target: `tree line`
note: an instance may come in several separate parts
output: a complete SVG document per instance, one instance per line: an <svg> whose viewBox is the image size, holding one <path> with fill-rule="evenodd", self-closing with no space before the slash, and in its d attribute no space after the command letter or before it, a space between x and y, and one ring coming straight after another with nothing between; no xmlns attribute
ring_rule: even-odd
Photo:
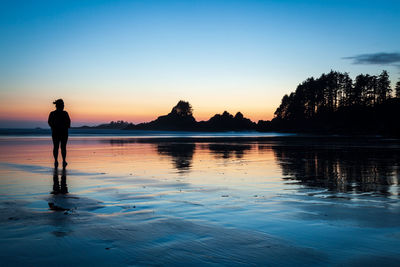
<svg viewBox="0 0 400 267"><path fill-rule="evenodd" d="M383 103L392 97L392 89L387 71L383 70L380 75L359 74L353 82L348 73L344 73L332 71L327 74L323 74L318 78L309 78L297 86L296 91L283 97L280 105L276 110L274 114L276 118L288 120L293 119L303 119L312 118L317 114L323 112L331 112L336 111L342 107L359 106L370 107ZM400 80L396 85L396 97L400 97Z"/></svg>
<svg viewBox="0 0 400 267"><path fill-rule="evenodd" d="M390 83L389 74L384 70L378 75L360 74L353 80L347 72L343 73L336 71L332 71L317 78L312 77L307 79L297 86L296 90L288 95L284 95L279 106L274 113L275 116L271 123L264 122L265 129L271 128L277 130L344 132L374 133L399 132L399 128L392 124L398 121L392 119L400 110L400 80L396 83L394 95Z"/></svg>

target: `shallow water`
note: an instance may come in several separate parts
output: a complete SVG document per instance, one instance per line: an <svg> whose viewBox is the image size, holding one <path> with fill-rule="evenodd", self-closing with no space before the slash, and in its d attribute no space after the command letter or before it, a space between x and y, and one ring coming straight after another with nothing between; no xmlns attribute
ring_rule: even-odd
<svg viewBox="0 0 400 267"><path fill-rule="evenodd" d="M0 138L0 256L5 265L48 265L55 262L59 265L160 265L319 265L396 265L399 259L400 237L399 165L400 159L400 145L399 141L374 138L355 139L284 136L229 136L225 138L210 136L156 136L151 138L114 136L106 137L83 137L75 136L70 138L68 146L68 165L66 171L52 169L51 140L47 137Z"/></svg>

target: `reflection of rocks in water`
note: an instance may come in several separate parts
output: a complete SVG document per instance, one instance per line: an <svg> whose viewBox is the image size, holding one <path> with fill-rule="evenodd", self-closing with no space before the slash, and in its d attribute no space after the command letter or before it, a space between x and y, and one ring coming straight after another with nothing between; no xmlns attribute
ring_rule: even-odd
<svg viewBox="0 0 400 267"><path fill-rule="evenodd" d="M134 138L113 138L109 139L101 140L99 142L109 143L112 146L124 146L126 144L138 143L138 140Z"/></svg>
<svg viewBox="0 0 400 267"><path fill-rule="evenodd" d="M183 172L190 170L196 145L192 143L158 143L157 146L157 152L161 155L167 155L171 157L175 167L178 171Z"/></svg>
<svg viewBox="0 0 400 267"><path fill-rule="evenodd" d="M400 162L400 152L398 149L369 147L352 147L348 146L336 147L332 146L328 147L294 146L273 146L272 148L278 163L281 166L283 175L291 179L298 180L302 185L326 188L333 191L354 193L367 192L374 192L383 195L399 194L391 191L391 185L397 185L400 181L400 176L398 163Z"/></svg>
<svg viewBox="0 0 400 267"><path fill-rule="evenodd" d="M211 153L218 157L228 159L235 156L238 159L243 157L246 151L251 150L251 145L245 144L231 144L225 143L227 144L219 143L221 144L215 143L217 144L209 144L208 147Z"/></svg>

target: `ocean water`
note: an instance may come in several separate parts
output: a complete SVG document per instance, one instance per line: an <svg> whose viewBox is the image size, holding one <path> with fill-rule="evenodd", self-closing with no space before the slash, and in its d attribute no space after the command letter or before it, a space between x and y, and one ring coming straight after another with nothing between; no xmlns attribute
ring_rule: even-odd
<svg viewBox="0 0 400 267"><path fill-rule="evenodd" d="M53 168L51 140L47 134L16 133L0 136L0 257L6 266L37 266L55 264L59 266L84 265L114 266L141 265L215 265L222 266L261 265L286 266L295 265L396 266L400 259L400 197L400 141L374 137L366 138L327 137L250 133L171 133L165 132L118 134L106 133L87 134L71 133L68 145L68 165L66 170Z"/></svg>

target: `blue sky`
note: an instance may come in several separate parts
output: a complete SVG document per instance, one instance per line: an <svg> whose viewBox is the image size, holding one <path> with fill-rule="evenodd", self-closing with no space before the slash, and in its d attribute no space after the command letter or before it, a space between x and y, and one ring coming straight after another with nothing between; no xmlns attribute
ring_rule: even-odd
<svg viewBox="0 0 400 267"><path fill-rule="evenodd" d="M66 102L66 107L73 116L75 125L86 123L121 119L137 122L151 120L156 116L168 112L180 98L193 104L196 119L206 119L214 113L226 110L233 113L239 110L254 120L271 118L283 95L294 90L297 84L311 76L317 76L332 69L349 73L353 77L360 73L378 74L384 69L388 70L393 83L399 78L400 61L354 64L355 60L344 58L360 55L382 53L400 53L400 33L400 1L286 1L3 1L0 13L0 112L0 127L7 127L12 120L14 125L44 125L48 112L52 109L51 100L62 97Z"/></svg>

